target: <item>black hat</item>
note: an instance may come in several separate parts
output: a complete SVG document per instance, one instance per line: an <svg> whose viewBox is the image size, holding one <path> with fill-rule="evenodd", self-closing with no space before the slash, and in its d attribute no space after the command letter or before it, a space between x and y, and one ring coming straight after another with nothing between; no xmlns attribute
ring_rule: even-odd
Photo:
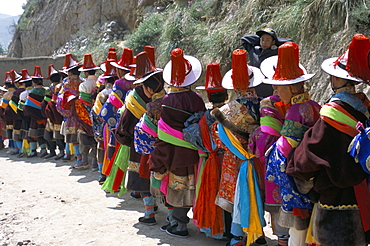
<svg viewBox="0 0 370 246"><path fill-rule="evenodd" d="M275 41L277 41L278 40L275 30L271 28L265 28L262 30L260 30L256 32L257 35L261 37L264 34L268 34L272 36Z"/></svg>

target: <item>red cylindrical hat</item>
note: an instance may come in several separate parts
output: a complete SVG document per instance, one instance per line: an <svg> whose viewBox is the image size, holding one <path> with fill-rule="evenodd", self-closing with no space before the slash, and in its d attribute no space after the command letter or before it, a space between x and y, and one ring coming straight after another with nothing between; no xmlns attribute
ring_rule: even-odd
<svg viewBox="0 0 370 246"><path fill-rule="evenodd" d="M206 70L206 77L205 90L206 90L210 93L225 90L227 90L222 87L222 77L220 69L220 64L215 62L208 64Z"/></svg>
<svg viewBox="0 0 370 246"><path fill-rule="evenodd" d="M5 74L4 83L8 83L12 84L14 80L12 79L10 74L12 74L10 72L6 72Z"/></svg>
<svg viewBox="0 0 370 246"><path fill-rule="evenodd" d="M351 76L361 78L362 80L370 85L370 39L366 36L362 34L355 34L353 37L348 49L348 58L346 66L346 70L348 71Z"/></svg>
<svg viewBox="0 0 370 246"><path fill-rule="evenodd" d="M105 63L106 68L106 72L103 74L103 78L106 78L118 76L116 72L115 66L114 68L110 63L115 61L113 60L115 59L107 59Z"/></svg>
<svg viewBox="0 0 370 246"><path fill-rule="evenodd" d="M31 80L32 78L29 74L27 69L22 69L21 74L22 78L21 78L20 82L23 82Z"/></svg>
<svg viewBox="0 0 370 246"><path fill-rule="evenodd" d="M121 58L118 62L117 64L122 67L125 68L130 69L129 66L130 65L133 63L133 53L132 49L126 48L124 48Z"/></svg>
<svg viewBox="0 0 370 246"><path fill-rule="evenodd" d="M148 45L144 47L144 51L146 51L148 55L148 57L153 66L156 66L155 59L155 48L152 46Z"/></svg>
<svg viewBox="0 0 370 246"><path fill-rule="evenodd" d="M247 61L246 51L241 49L237 49L233 51L232 56L232 76L233 88L235 89L239 89L244 90L248 88L250 83L249 81L249 77Z"/></svg>
<svg viewBox="0 0 370 246"><path fill-rule="evenodd" d="M107 61L109 59L113 59L115 63L116 62L118 61L118 60L117 56L116 51L110 51L108 52Z"/></svg>
<svg viewBox="0 0 370 246"><path fill-rule="evenodd" d="M67 53L65 57L64 66L63 65L63 70L69 70L78 66L79 66L78 62L74 59L71 53Z"/></svg>
<svg viewBox="0 0 370 246"><path fill-rule="evenodd" d="M304 71L299 67L299 49L297 44L292 42L287 42L285 43L279 47L278 52L278 59L275 71L275 73L272 79L275 80L290 80L295 79L303 75L304 75Z"/></svg>
<svg viewBox="0 0 370 246"><path fill-rule="evenodd" d="M48 75L47 79L50 79L51 76L56 74L60 74L59 73L55 68L53 65L54 64L50 64L48 67Z"/></svg>
<svg viewBox="0 0 370 246"><path fill-rule="evenodd" d="M173 50L172 49L171 56L172 67L171 72L171 84L174 86L180 86L184 83L186 75L192 68L192 67L189 61L184 58L183 50L179 48L177 48Z"/></svg>
<svg viewBox="0 0 370 246"><path fill-rule="evenodd" d="M85 71L92 70L96 70L100 68L98 67L94 64L92 57L92 54L88 53L84 55L84 62L82 68L80 69Z"/></svg>
<svg viewBox="0 0 370 246"><path fill-rule="evenodd" d="M38 78L43 79L43 77L41 73L41 69L40 66L35 66L34 68L34 72L32 76L30 77L34 78Z"/></svg>

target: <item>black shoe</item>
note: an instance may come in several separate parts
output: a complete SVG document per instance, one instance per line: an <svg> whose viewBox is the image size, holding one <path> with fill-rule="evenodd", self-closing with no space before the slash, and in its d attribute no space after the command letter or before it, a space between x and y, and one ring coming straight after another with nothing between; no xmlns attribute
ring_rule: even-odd
<svg viewBox="0 0 370 246"><path fill-rule="evenodd" d="M62 161L71 161L72 159L73 158L69 155L67 156L66 154L62 159Z"/></svg>
<svg viewBox="0 0 370 246"><path fill-rule="evenodd" d="M100 181L98 181L100 185L103 185L107 177L106 175L102 175L102 177L98 180Z"/></svg>
<svg viewBox="0 0 370 246"><path fill-rule="evenodd" d="M42 158L46 157L48 154L45 148L45 151L41 151L41 153L39 157Z"/></svg>
<svg viewBox="0 0 370 246"><path fill-rule="evenodd" d="M140 222L147 225L151 226L156 224L156 221L154 217L150 218L140 217L139 219L139 223Z"/></svg>
<svg viewBox="0 0 370 246"><path fill-rule="evenodd" d="M57 155L54 159L55 160L59 160L63 158L64 157L64 153L61 153Z"/></svg>
<svg viewBox="0 0 370 246"><path fill-rule="evenodd" d="M29 158L37 157L37 152L32 152L31 154L26 157Z"/></svg>
<svg viewBox="0 0 370 246"><path fill-rule="evenodd" d="M56 153L54 152L50 152L49 154L44 157L44 159L48 159L52 158L56 156Z"/></svg>
<svg viewBox="0 0 370 246"><path fill-rule="evenodd" d="M189 237L189 235L188 230L181 231L177 231L177 225L175 226L171 226L166 229L167 234L169 234L169 235L181 238L185 238Z"/></svg>
<svg viewBox="0 0 370 246"><path fill-rule="evenodd" d="M165 225L161 227L160 226L160 230L164 232L170 227L171 227L171 224L169 223ZM177 227L177 223L176 225L173 225Z"/></svg>
<svg viewBox="0 0 370 246"><path fill-rule="evenodd" d="M21 158L25 156L25 154L21 152L17 155L17 158Z"/></svg>
<svg viewBox="0 0 370 246"><path fill-rule="evenodd" d="M134 192L133 190L130 194L130 196L136 199L140 199L141 197L140 193L136 194L135 190Z"/></svg>
<svg viewBox="0 0 370 246"><path fill-rule="evenodd" d="M257 245L267 245L267 242L264 236L262 236L258 238L255 242Z"/></svg>

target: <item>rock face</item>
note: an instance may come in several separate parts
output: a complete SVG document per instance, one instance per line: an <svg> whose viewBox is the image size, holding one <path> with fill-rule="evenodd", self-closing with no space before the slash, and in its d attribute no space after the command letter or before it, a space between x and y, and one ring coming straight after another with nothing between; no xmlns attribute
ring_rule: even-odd
<svg viewBox="0 0 370 246"><path fill-rule="evenodd" d="M23 22L16 31L9 47L9 57L26 57L52 55L55 50L65 45L67 41L71 39L71 36L81 30L87 31L97 25L101 26L105 23L109 23L114 20L119 28L122 35L125 30L130 30L134 28L137 17L137 9L146 6L153 4L154 0L79 0L66 0L62 1L44 0L33 0L27 2L27 8L32 7L30 11L26 10L19 23ZM111 37L107 34L106 38L119 38L119 35Z"/></svg>

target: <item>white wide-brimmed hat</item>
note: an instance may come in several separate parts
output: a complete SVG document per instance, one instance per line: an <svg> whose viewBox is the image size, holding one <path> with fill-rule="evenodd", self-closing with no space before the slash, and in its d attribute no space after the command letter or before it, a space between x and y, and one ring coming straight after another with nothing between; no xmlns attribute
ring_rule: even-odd
<svg viewBox="0 0 370 246"><path fill-rule="evenodd" d="M263 83L275 85L289 85L307 81L308 80L315 76L315 74L308 74L306 70L299 62L299 52L298 45L292 42L287 42L278 48L278 56L275 56L267 58L261 63L261 71L267 78L263 80Z"/></svg>
<svg viewBox="0 0 370 246"><path fill-rule="evenodd" d="M352 39L351 43L345 53L338 57L329 58L323 61L321 65L322 70L330 75L344 79L351 80L357 82L367 82L370 86L370 62L369 58L370 50L370 41L368 37L362 34L355 34Z"/></svg>
<svg viewBox="0 0 370 246"><path fill-rule="evenodd" d="M184 55L182 50L179 48L175 48L171 53L171 60L166 65L163 71L163 78L166 83L172 86L179 87L185 87L190 85L194 83L198 80L201 75L202 71L202 67L200 61L196 58L192 56L188 55ZM175 66L172 65L175 64Z"/></svg>

